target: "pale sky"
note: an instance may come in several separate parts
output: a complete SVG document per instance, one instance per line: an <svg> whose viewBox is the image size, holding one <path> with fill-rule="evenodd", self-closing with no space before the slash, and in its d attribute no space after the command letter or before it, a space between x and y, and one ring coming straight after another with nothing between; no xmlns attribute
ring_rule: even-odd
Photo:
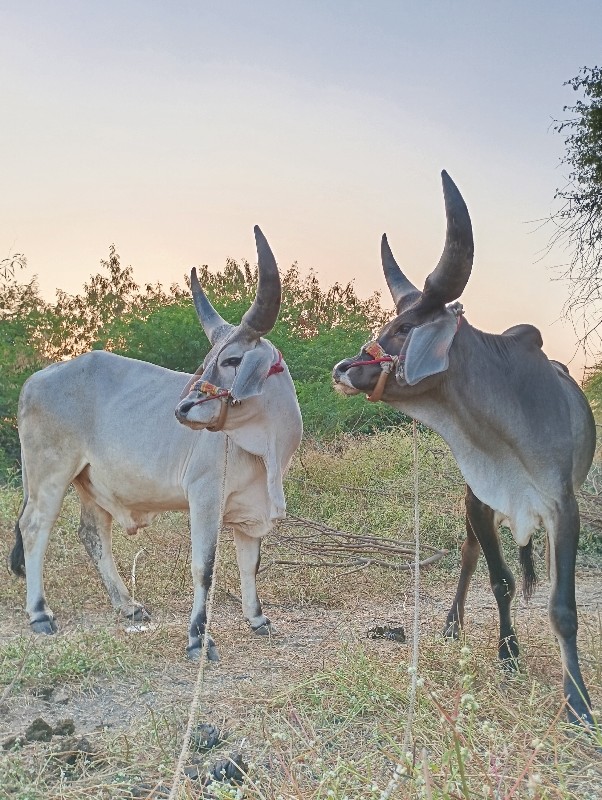
<svg viewBox="0 0 602 800"><path fill-rule="evenodd" d="M446 229L439 173L445 167L462 191L472 217L476 250L474 272L462 299L470 323L494 333L523 321L540 326L547 355L566 362L574 355L576 338L569 324L559 319L567 290L550 268L568 259L561 251L541 259L551 231L534 223L551 213L555 188L564 185L567 169L559 165L565 144L550 126L578 96L563 82L602 60L602 2L512 2L408 0L347 1L307 0L192 2L141 0L0 2L0 159L0 256L23 251L48 300L57 288L78 292L114 242L124 264L132 264L137 282L181 280L191 266L204 263L220 270L228 257L255 260L253 224L261 225L282 268L297 260L303 273L314 268L324 286L352 279L362 297L377 289L390 305L379 259L380 236L386 231L398 261L419 288L439 257ZM584 357L577 355L570 369L579 378Z"/></svg>

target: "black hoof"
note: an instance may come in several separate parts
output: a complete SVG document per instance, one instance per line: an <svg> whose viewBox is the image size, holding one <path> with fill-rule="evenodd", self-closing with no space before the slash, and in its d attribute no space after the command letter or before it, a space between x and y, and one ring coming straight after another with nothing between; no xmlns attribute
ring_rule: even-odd
<svg viewBox="0 0 602 800"><path fill-rule="evenodd" d="M276 634L276 629L268 619L266 622L256 627L251 627L252 631L255 635L262 636L270 636Z"/></svg>
<svg viewBox="0 0 602 800"><path fill-rule="evenodd" d="M139 607L131 614L126 617L132 621L139 622L147 622L151 620L151 616L149 612L143 607Z"/></svg>
<svg viewBox="0 0 602 800"><path fill-rule="evenodd" d="M201 643L200 642L187 646L186 650L189 660L196 662L200 661L201 655ZM212 642L210 642L207 647L207 660L213 662L218 662L220 659L216 645Z"/></svg>
<svg viewBox="0 0 602 800"><path fill-rule="evenodd" d="M447 620L444 627L442 635L446 638L457 640L460 638L460 625L458 620L452 618Z"/></svg>
<svg viewBox="0 0 602 800"><path fill-rule="evenodd" d="M568 699L567 712L567 721L573 726L580 728L594 735L596 727L590 710L582 701L573 703Z"/></svg>
<svg viewBox="0 0 602 800"><path fill-rule="evenodd" d="M500 662L504 670L508 672L519 672L519 646L515 637L509 637L500 641L498 648L498 654Z"/></svg>
<svg viewBox="0 0 602 800"><path fill-rule="evenodd" d="M33 632L37 634L42 634L51 635L57 632L58 628L55 620L49 617L30 622L30 625Z"/></svg>

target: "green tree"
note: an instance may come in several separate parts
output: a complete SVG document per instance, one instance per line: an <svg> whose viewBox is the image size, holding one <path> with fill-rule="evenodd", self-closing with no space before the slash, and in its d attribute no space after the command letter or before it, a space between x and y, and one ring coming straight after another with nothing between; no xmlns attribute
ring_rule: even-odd
<svg viewBox="0 0 602 800"><path fill-rule="evenodd" d="M26 258L18 254L0 261L0 363L2 367L0 371L0 473L4 473L15 464L19 457L19 447L16 418L18 397L23 383L34 372L50 362L46 353L46 344L51 323L47 307L40 296L35 278L23 284L18 279L18 273L26 267Z"/></svg>
<svg viewBox="0 0 602 800"><path fill-rule="evenodd" d="M602 297L602 67L584 67L577 76L566 83L584 96L573 105L565 106L563 110L572 114L571 118L555 123L555 131L565 135L566 153L562 161L570 170L566 185L556 191L555 200L561 204L550 220L556 226L550 240L550 247L560 246L570 251L570 262L562 276L569 279L570 291L565 310L582 331L582 342L599 349L602 338L602 321L600 301Z"/></svg>
<svg viewBox="0 0 602 800"><path fill-rule="evenodd" d="M84 285L82 294L70 295L57 288L57 300L54 307L55 325L49 345L50 350L56 358L76 356L91 349L107 348L112 349L113 342L107 339L106 333L123 314L127 314L134 306L139 294L139 288L133 279L133 270L131 266L122 267L114 243L109 248L109 260L101 260L102 271L93 275Z"/></svg>

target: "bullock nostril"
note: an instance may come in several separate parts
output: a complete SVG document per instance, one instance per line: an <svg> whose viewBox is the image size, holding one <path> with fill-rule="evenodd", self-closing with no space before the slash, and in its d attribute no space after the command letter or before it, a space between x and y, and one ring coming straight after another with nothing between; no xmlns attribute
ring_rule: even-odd
<svg viewBox="0 0 602 800"><path fill-rule="evenodd" d="M183 402L178 406L177 413L181 415L184 415L188 413L192 407L193 407L194 403L193 401L189 401L187 402Z"/></svg>

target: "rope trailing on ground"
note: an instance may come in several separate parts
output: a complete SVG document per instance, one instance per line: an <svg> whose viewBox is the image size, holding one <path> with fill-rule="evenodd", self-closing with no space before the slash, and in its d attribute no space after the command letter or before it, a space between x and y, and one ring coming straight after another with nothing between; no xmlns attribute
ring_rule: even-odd
<svg viewBox="0 0 602 800"><path fill-rule="evenodd" d="M415 547L414 570L414 606L412 663L409 671L411 676L408 704L408 710L402 748L402 759L406 758L410 745L415 707L418 675L419 651L419 638L420 634L419 623L420 560L419 513L418 443L416 419L413 419L413 458L414 480L414 527ZM381 795L381 800L389 800L406 772L406 767L402 760L397 766L388 785Z"/></svg>
<svg viewBox="0 0 602 800"><path fill-rule="evenodd" d="M225 487L227 470L229 438L224 436L225 441L224 460L224 467L221 487L219 524L211 583L206 603L206 623L200 655L200 661L193 696L190 704L187 728L185 733L179 758L173 777L173 781L168 800L175 800L180 785L185 763L189 753L190 744L199 708L204 679L204 674L207 663L207 650L213 611L220 538L225 501Z"/></svg>

